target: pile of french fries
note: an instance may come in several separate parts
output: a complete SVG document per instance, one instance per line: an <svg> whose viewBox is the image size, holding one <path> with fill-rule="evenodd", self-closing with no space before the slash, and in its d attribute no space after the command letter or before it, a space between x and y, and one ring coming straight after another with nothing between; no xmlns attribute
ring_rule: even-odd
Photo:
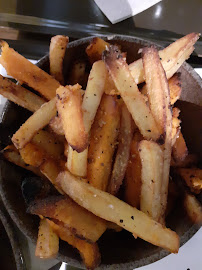
<svg viewBox="0 0 202 270"><path fill-rule="evenodd" d="M9 161L32 172L41 177L41 181L48 179L57 190L59 195L38 198L28 205L28 213L40 216L40 222L35 255L41 258L50 258L56 255L59 249L59 238L65 241L78 250L87 269L95 269L100 263L100 255L97 241L107 229L119 230L124 229L132 233L135 238L139 237L148 242L174 253L179 251L179 235L166 227L165 218L175 205L174 199L181 194L185 211L193 223L202 223L202 208L194 194L199 194L202 189L202 170L195 167L197 156L189 154L180 126L179 109L174 105L181 95L181 81L178 69L194 50L194 45L200 35L196 33L191 33L158 52L155 47L142 48L142 58L128 65L126 60L127 52L121 52L120 46L113 45L99 38L94 38L86 49L89 62L79 61L72 63L72 68L68 78L64 78L63 62L69 38L64 36L56 36L51 39L50 48L50 75L31 63L15 51L5 42L1 41L2 50L0 61L9 75L21 83L17 85L8 79L0 76L0 94L34 113L16 132L12 138L12 143L3 150L4 157ZM170 180L170 169L171 165L180 178ZM27 90L24 85L31 87L34 91ZM90 65L91 69L89 75L86 67ZM86 89L82 89L82 84L87 83Z"/></svg>

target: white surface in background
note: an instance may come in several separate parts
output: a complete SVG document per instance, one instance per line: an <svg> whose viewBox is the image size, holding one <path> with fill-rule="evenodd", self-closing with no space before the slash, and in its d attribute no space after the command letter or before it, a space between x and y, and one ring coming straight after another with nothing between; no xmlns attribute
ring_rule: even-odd
<svg viewBox="0 0 202 270"><path fill-rule="evenodd" d="M157 3L161 1L162 0L94 0L95 2L108 19L110 20L112 24L114 24L137 14L149 8ZM161 6L158 6L156 13L157 18L160 15L161 11Z"/></svg>

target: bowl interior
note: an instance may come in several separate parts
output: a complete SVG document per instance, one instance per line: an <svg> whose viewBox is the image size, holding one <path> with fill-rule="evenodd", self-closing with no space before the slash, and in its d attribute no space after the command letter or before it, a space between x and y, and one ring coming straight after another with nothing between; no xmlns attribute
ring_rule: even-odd
<svg viewBox="0 0 202 270"><path fill-rule="evenodd" d="M102 257L102 262L99 269L105 269L113 265L114 269L131 269L151 263L169 254L160 248L154 246L140 239L135 240L130 233L124 231L117 233L107 230L98 242ZM5 205L9 213L21 231L34 242L36 242L37 237L38 217L26 214L26 207L21 194L21 181L24 176L30 173L6 161L0 160L0 192ZM182 126L182 130L188 145L190 152L200 154L200 118L201 108L197 105L183 101L178 101L177 105L181 110ZM9 142L11 136L31 113L8 101L5 107L0 124L0 139L1 147L6 146ZM167 218L167 225L178 233L181 237L181 245L188 241L193 234L198 230L198 226L190 224L183 212L180 203L179 203L173 213ZM149 42L131 37L121 36L110 37L110 42L121 45L122 51L127 51L127 61L130 63L141 56L138 53L139 49L150 44ZM72 62L79 59L83 59L87 61L85 50L92 38L86 38L70 43L68 47L64 62L65 77L67 78L70 70ZM67 262L71 265L84 268L80 258L76 251L66 243L61 240L60 247L60 251L58 257L61 260ZM196 86L199 92L201 89L201 83L198 77L195 77L193 69L186 64L184 64L180 71L184 80L183 85L183 92L189 91L186 87L187 84ZM47 71L49 70L49 61L48 56L44 56L38 64L41 68ZM189 80L186 85L187 77ZM191 111L191 118L189 113Z"/></svg>

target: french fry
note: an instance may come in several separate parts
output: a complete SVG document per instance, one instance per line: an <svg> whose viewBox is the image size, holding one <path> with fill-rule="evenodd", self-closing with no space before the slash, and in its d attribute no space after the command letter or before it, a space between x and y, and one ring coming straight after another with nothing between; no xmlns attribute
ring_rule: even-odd
<svg viewBox="0 0 202 270"><path fill-rule="evenodd" d="M179 168L177 171L181 177L185 181L187 185L191 190L194 193L199 194L201 192L202 188L202 170L197 168Z"/></svg>
<svg viewBox="0 0 202 270"><path fill-rule="evenodd" d="M194 45L198 39L200 35L201 34L195 33L191 33L174 42L164 49L159 51L159 55L162 63L162 65L165 71L167 79L171 78L176 72L178 70L185 60L187 60L193 51L194 49ZM142 59L138 59L140 60L135 61L129 65L129 68L132 76L137 84L144 82L144 73Z"/></svg>
<svg viewBox="0 0 202 270"><path fill-rule="evenodd" d="M58 235L61 240L65 241L72 246L76 248L79 252L82 258L87 269L94 269L99 265L100 261L100 254L98 246L96 243L90 243L85 240L79 238L74 235L70 230L65 227L61 225L56 224L52 221L51 220L47 220L50 225L55 233Z"/></svg>
<svg viewBox="0 0 202 270"><path fill-rule="evenodd" d="M153 219L158 222L161 214L161 188L163 173L163 165L164 159L163 152L161 148L157 143L150 141L142 140L139 144L139 153L142 165L142 184L141 189L140 210L142 211Z"/></svg>
<svg viewBox="0 0 202 270"><path fill-rule="evenodd" d="M80 85L76 84L78 85L72 86L65 86L67 87L60 86L57 90L56 100L57 100L56 104L59 115L61 119L66 139L68 143L72 148L78 152L81 152L86 149L86 148L88 144L88 135L85 129L84 123L83 121L82 102L81 95L79 91L78 90L80 89Z"/></svg>
<svg viewBox="0 0 202 270"><path fill-rule="evenodd" d="M22 107L23 107L32 112L34 112L40 108L46 101L42 98L38 96L30 91L24 88L20 85L15 84L15 83L8 79L0 75L0 94L11 101Z"/></svg>
<svg viewBox="0 0 202 270"><path fill-rule="evenodd" d="M90 63L92 64L97 61L102 59L102 55L103 51L107 49L108 48L110 44L102 39L97 37L95 37L90 44L86 49L86 52L88 56Z"/></svg>
<svg viewBox="0 0 202 270"><path fill-rule="evenodd" d="M126 105L141 133L145 138L149 139L158 140L162 140L162 133L155 121L153 116L144 99L144 97L139 91L131 75L127 64L126 63L117 47L111 46L108 51L103 52L103 57L110 74L116 86Z"/></svg>
<svg viewBox="0 0 202 270"><path fill-rule="evenodd" d="M195 196L190 194L186 192L184 198L184 202L183 200L185 210L188 216L192 223L201 224L202 224L202 207L200 203L196 198Z"/></svg>
<svg viewBox="0 0 202 270"><path fill-rule="evenodd" d="M56 196L48 197L44 199L36 200L30 204L27 210L30 214L41 215L54 220L54 222L63 223L65 227L69 228L74 234L83 239L86 239L92 242L96 242L104 232L106 229L106 225L105 221L94 215L90 212L76 204L73 200L66 196L61 196Z"/></svg>
<svg viewBox="0 0 202 270"><path fill-rule="evenodd" d="M116 97L112 96L104 95L101 102L100 106L96 115L94 123L91 130L90 144L88 154L87 178L90 184L95 187L102 190L106 190L107 188L112 166L112 160L115 149L120 123L120 110L118 105L116 101Z"/></svg>
<svg viewBox="0 0 202 270"><path fill-rule="evenodd" d="M11 48L10 49L8 45L5 41L1 41L0 45L1 45L2 52L1 53L0 62L6 70L8 75L9 75L33 88L33 89L37 91L43 96L49 100L54 98L56 94L56 89L60 86L59 82L54 79L54 78L44 71L40 69L40 68L33 64L21 55L19 54Z"/></svg>
<svg viewBox="0 0 202 270"><path fill-rule="evenodd" d="M104 88L107 71L105 65L102 60L94 63L89 76L86 90L83 99L82 106L83 116L83 120L85 128L86 133L89 134L92 125L103 94L104 92ZM85 149L82 153L78 153L69 147L68 159L67 166L69 171L75 175L79 176L86 177L87 173L87 165L88 149Z"/></svg>
<svg viewBox="0 0 202 270"><path fill-rule="evenodd" d="M181 131L180 130L178 137L177 137L175 142L172 148L172 156L175 162L180 162L184 161L186 157L188 154L188 150L186 144L186 143L183 136Z"/></svg>
<svg viewBox="0 0 202 270"><path fill-rule="evenodd" d="M64 85L63 68L63 61L65 54L67 45L69 41L69 38L66 36L61 35L57 35L51 38L49 53L50 65L50 73L60 84Z"/></svg>
<svg viewBox="0 0 202 270"><path fill-rule="evenodd" d="M16 165L25 169L31 171L35 174L43 178L43 176L38 168L36 168L25 163L17 149L13 146L15 145L10 145L5 148L4 147L3 153L2 151L4 157L10 162L15 164Z"/></svg>
<svg viewBox="0 0 202 270"><path fill-rule="evenodd" d="M123 103L121 110L120 132L119 137L119 143L114 163L111 178L109 182L108 191L110 193L115 196L119 190L119 189L122 184L125 174L130 154L130 147L132 139L132 120L131 116L126 107Z"/></svg>
<svg viewBox="0 0 202 270"><path fill-rule="evenodd" d="M126 202L132 206L138 208L140 207L140 203L141 187L142 183L141 174L141 167L142 167L139 153L138 149L139 143L143 138L139 131L137 130L136 130L133 138L132 141L130 149L130 157L127 168L125 178L125 186L124 197Z"/></svg>
<svg viewBox="0 0 202 270"><path fill-rule="evenodd" d="M62 135L63 137L64 133L64 132L61 119L57 116L56 116L52 118L49 124L49 126L54 133L58 135Z"/></svg>
<svg viewBox="0 0 202 270"><path fill-rule="evenodd" d="M160 224L156 222L142 212L132 207L110 194L103 191L97 189L86 183L81 182L81 181L67 171L59 174L59 175L56 181L58 185L62 188L65 193L69 195L72 199L80 205L96 215L106 220L113 222L134 234L135 235L153 244L164 248L174 253L178 252L179 248L179 238L177 234L169 229L165 228Z"/></svg>
<svg viewBox="0 0 202 270"><path fill-rule="evenodd" d="M16 147L16 148L20 149L24 147L33 137L37 132L39 130L45 127L56 114L56 100L55 98L50 101L42 105L39 110L38 110L31 116L28 119L12 137L12 141Z"/></svg>
<svg viewBox="0 0 202 270"><path fill-rule="evenodd" d="M40 258L44 258L48 259L49 258L53 258L57 255L59 248L59 239L57 235L53 230L49 224L46 219L42 219L41 218L38 232L37 245L36 243L35 256L36 256Z"/></svg>
<svg viewBox="0 0 202 270"><path fill-rule="evenodd" d="M180 125L181 121L178 119L180 112L181 111L177 108L175 106L172 110L172 146L174 145L181 129Z"/></svg>
<svg viewBox="0 0 202 270"><path fill-rule="evenodd" d="M83 85L85 79L85 75L86 63L83 61L77 61L73 63L72 66L68 81L69 84L73 85L77 83L81 85Z"/></svg>

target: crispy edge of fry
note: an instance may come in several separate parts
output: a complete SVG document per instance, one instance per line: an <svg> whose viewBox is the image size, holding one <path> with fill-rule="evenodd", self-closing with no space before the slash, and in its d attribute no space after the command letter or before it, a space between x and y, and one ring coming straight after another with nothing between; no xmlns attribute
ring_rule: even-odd
<svg viewBox="0 0 202 270"><path fill-rule="evenodd" d="M161 148L157 143L150 141L142 140L139 144L139 148L138 148L142 166L142 184L141 189L140 210L142 211L153 219L158 222L161 214L161 188L163 173L163 165L164 159L163 152Z"/></svg>
<svg viewBox="0 0 202 270"><path fill-rule="evenodd" d="M78 91L81 88L79 84L72 86L67 86L65 87L61 86L57 89L56 93L56 105L59 115L61 119L66 139L68 143L72 148L78 152L82 152L87 148L88 144L88 135L85 129L83 117L82 104L82 100L80 92Z"/></svg>
<svg viewBox="0 0 202 270"><path fill-rule="evenodd" d="M202 188L202 170L197 168L179 168L177 171L181 177L186 183L189 188L190 188L193 193L199 194L201 192Z"/></svg>
<svg viewBox="0 0 202 270"><path fill-rule="evenodd" d="M133 78L130 73L128 66L125 61L117 47L111 45L108 50L103 53L103 59L114 82L128 109L132 116L141 133L146 139L158 140L161 144L164 140L164 136L163 131L159 129L150 110L146 104L144 97L140 92Z"/></svg>
<svg viewBox="0 0 202 270"><path fill-rule="evenodd" d="M174 253L178 252L179 248L179 238L177 234L169 229L165 228L160 224L156 222L150 218L145 214L137 209L130 206L124 202L115 197L110 194L103 191L97 189L88 184L81 182L67 171L59 174L59 175L56 181L58 185L62 188L64 192L80 205L93 213L98 216L106 220L113 222L136 235L141 238L155 245L160 246ZM113 207L109 207L109 205L113 205ZM80 194L83 194L81 198Z"/></svg>
<svg viewBox="0 0 202 270"><path fill-rule="evenodd" d="M42 98L33 93L19 85L16 84L9 79L4 77L0 75L0 94L11 101L22 107L23 107L32 112L34 112L40 108L46 101Z"/></svg>
<svg viewBox="0 0 202 270"><path fill-rule="evenodd" d="M106 190L108 185L109 179L111 173L112 161L113 153L114 153L117 140L120 122L120 109L115 96L103 95L100 105L98 110L91 130L90 143L88 154L87 177L90 184L99 189Z"/></svg>
<svg viewBox="0 0 202 270"><path fill-rule="evenodd" d="M57 35L51 38L51 40L49 50L50 68L50 74L58 81L63 85L64 84L63 69L63 62L66 50L67 44L68 46L69 39L67 36L61 35Z"/></svg>
<svg viewBox="0 0 202 270"><path fill-rule="evenodd" d="M185 210L188 216L192 223L201 224L202 224L202 207L200 203L196 198L195 196L190 194L186 192L185 193L183 202Z"/></svg>
<svg viewBox="0 0 202 270"><path fill-rule="evenodd" d="M130 147L132 139L133 132L132 131L132 119L130 114L125 104L123 104L121 110L120 130L119 137L119 142L113 167L112 172L112 174L109 182L108 191L110 193L113 195L116 195L123 181L127 167L130 154Z"/></svg>
<svg viewBox="0 0 202 270"><path fill-rule="evenodd" d="M110 44L102 39L97 37L96 37L92 39L91 43L87 46L86 51L86 53L88 56L90 63L93 64L94 62L102 59L102 54L105 49L109 47Z"/></svg>
<svg viewBox="0 0 202 270"><path fill-rule="evenodd" d="M180 131L172 148L172 156L174 160L176 163L184 161L186 157L188 154L188 150L186 144L186 143L183 136L181 131Z"/></svg>
<svg viewBox="0 0 202 270"><path fill-rule="evenodd" d="M41 106L39 110L38 110L26 120L26 121L12 137L12 141L16 148L23 148L33 137L37 132L39 130L46 126L50 121L56 114L56 100L54 97L53 99L46 103Z"/></svg>
<svg viewBox="0 0 202 270"><path fill-rule="evenodd" d="M35 252L35 256L41 258L46 258L46 259L50 258L54 258L57 254L59 250L59 239L56 233L55 233L50 225L45 218L44 218L40 220L40 225L39 225L37 242Z"/></svg>
<svg viewBox="0 0 202 270"><path fill-rule="evenodd" d="M49 100L50 100L55 97L56 91L56 89L60 86L59 82L54 79L54 78L34 64L29 61L24 57L11 48L9 48L9 46L5 41L1 41L0 43L2 51L1 54L0 61L6 70L8 74L15 78L15 79L20 81L28 85L37 91L43 96Z"/></svg>
<svg viewBox="0 0 202 270"><path fill-rule="evenodd" d="M168 79L172 77L177 70L178 70L185 60L189 58L194 49L193 45L194 45L200 36L200 34L198 33L191 33L179 39L164 49L158 52L161 59L163 67L166 73L166 75ZM142 59L138 59L140 60L135 61L129 65L129 68L134 79L137 84L144 82L144 75Z"/></svg>

